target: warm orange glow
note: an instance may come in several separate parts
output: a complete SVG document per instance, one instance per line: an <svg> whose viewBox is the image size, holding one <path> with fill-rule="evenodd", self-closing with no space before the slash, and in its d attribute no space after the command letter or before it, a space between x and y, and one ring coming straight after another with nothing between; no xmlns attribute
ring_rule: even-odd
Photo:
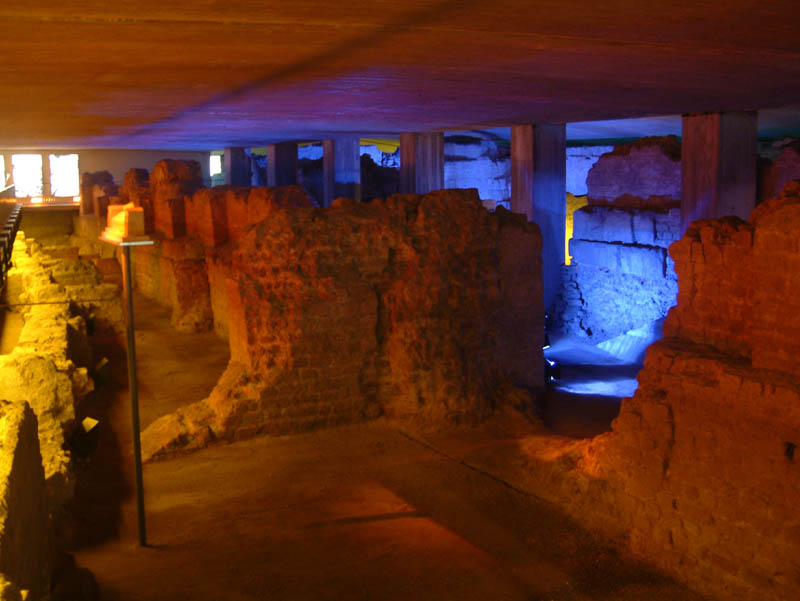
<svg viewBox="0 0 800 601"><path fill-rule="evenodd" d="M79 196L74 196L72 200L73 203L78 204L81 202L81 197Z"/></svg>
<svg viewBox="0 0 800 601"><path fill-rule="evenodd" d="M30 199L30 203L33 204L42 204L43 202L43 198L41 197L33 197Z"/></svg>

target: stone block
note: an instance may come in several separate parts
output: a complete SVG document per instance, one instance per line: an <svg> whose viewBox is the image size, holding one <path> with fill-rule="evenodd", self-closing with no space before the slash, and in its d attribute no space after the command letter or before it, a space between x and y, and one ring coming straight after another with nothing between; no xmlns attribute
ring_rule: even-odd
<svg viewBox="0 0 800 601"><path fill-rule="evenodd" d="M614 151L601 156L588 173L586 182L590 204L612 205L622 207L629 207L657 209L667 208L680 204L681 194L681 158L680 143L675 136L643 138L632 144L614 146Z"/></svg>
<svg viewBox="0 0 800 601"><path fill-rule="evenodd" d="M599 207L587 206L575 211L573 216L574 224L573 237L578 239L608 242L634 243L635 239L633 230L632 213L625 210L619 210L607 207Z"/></svg>
<svg viewBox="0 0 800 601"><path fill-rule="evenodd" d="M159 191L155 196L153 206L153 212L154 216L153 223L155 231L162 234L165 238L170 239L178 238L186 234L186 224L185 201L183 196L179 194L172 196L167 194L166 191Z"/></svg>
<svg viewBox="0 0 800 601"><path fill-rule="evenodd" d="M653 245L660 246L667 248L674 242L680 239L683 234L683 229L681 221L681 212L679 208L674 208L664 213L655 213L654 221L655 235Z"/></svg>
<svg viewBox="0 0 800 601"><path fill-rule="evenodd" d="M226 199L225 192L217 188L200 190L186 201L187 234L198 236L206 247L212 247L222 244L227 240L228 232Z"/></svg>
<svg viewBox="0 0 800 601"><path fill-rule="evenodd" d="M570 254L578 265L604 268L610 271L632 275L646 279L659 279L664 277L666 265L666 252L663 248L598 242L574 239L570 240Z"/></svg>
<svg viewBox="0 0 800 601"><path fill-rule="evenodd" d="M190 160L188 161L167 159L157 162L154 166L149 178L149 184L152 189L156 189L165 184L170 184L179 183L184 185L183 189L184 193L192 193L201 187L203 181L201 165L196 161Z"/></svg>

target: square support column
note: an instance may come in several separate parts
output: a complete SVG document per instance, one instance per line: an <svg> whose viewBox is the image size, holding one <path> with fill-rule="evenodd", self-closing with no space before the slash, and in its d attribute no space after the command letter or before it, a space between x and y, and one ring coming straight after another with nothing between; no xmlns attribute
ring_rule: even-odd
<svg viewBox="0 0 800 601"><path fill-rule="evenodd" d="M757 193L757 113L753 111L728 112L684 115L682 122L682 223L684 230L692 221L734 215L746 220L755 206Z"/></svg>
<svg viewBox="0 0 800 601"><path fill-rule="evenodd" d="M297 183L297 170L298 166L297 149L297 143L293 142L284 142L267 146L266 150L267 162L266 168L267 172L267 186L282 186L293 185Z"/></svg>
<svg viewBox="0 0 800 601"><path fill-rule="evenodd" d="M42 163L42 196L45 197L52 196L51 173L50 162L49 157L50 153L48 152L41 153Z"/></svg>
<svg viewBox="0 0 800 601"><path fill-rule="evenodd" d="M444 189L444 136L442 132L420 133L401 134L400 139L401 160L400 165L400 178L399 185L400 193L408 193L425 194L433 190Z"/></svg>
<svg viewBox="0 0 800 601"><path fill-rule="evenodd" d="M564 124L556 125L520 125L511 127L511 149L512 185L511 210L526 215L529 221L533 221L539 226L542 236L542 263L545 311L551 310L556 294L561 290L565 248L566 206L566 130Z"/></svg>
<svg viewBox="0 0 800 601"><path fill-rule="evenodd" d="M360 139L356 136L323 141L323 206L329 206L334 199L340 197L350 198L357 201L361 201L361 175L360 152Z"/></svg>
<svg viewBox="0 0 800 601"><path fill-rule="evenodd" d="M224 165L225 185L234 186L250 186L248 158L243 147L233 147L224 149Z"/></svg>

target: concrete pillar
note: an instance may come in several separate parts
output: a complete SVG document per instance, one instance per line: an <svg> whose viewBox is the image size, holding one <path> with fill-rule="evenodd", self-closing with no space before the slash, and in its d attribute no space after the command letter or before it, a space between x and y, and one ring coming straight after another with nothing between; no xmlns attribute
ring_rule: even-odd
<svg viewBox="0 0 800 601"><path fill-rule="evenodd" d="M444 136L442 132L420 133L400 134L400 148L401 152L399 188L401 193L408 193L425 194L433 190L444 189Z"/></svg>
<svg viewBox="0 0 800 601"><path fill-rule="evenodd" d="M345 197L361 201L361 193L360 139L356 136L323 141L323 206L329 206L336 197Z"/></svg>
<svg viewBox="0 0 800 601"><path fill-rule="evenodd" d="M298 166L297 151L297 143L293 142L284 142L267 146L266 154L267 158L267 186L282 186L297 184L297 170Z"/></svg>
<svg viewBox="0 0 800 601"><path fill-rule="evenodd" d="M757 191L757 113L753 111L740 111L684 115L682 122L682 221L684 229L694 220L734 215L746 220L755 206Z"/></svg>
<svg viewBox="0 0 800 601"><path fill-rule="evenodd" d="M224 167L225 185L234 186L250 186L249 171L249 161L243 147L233 147L224 149Z"/></svg>
<svg viewBox="0 0 800 601"><path fill-rule="evenodd" d="M41 152L42 164L42 196L47 197L52 195L50 162L49 159L49 152Z"/></svg>
<svg viewBox="0 0 800 601"><path fill-rule="evenodd" d="M511 127L511 160L512 174L511 211L524 214L539 226L542 236L542 263L545 311L550 311L556 295L561 290L565 249L566 203L566 133L565 124L557 125L520 125Z"/></svg>

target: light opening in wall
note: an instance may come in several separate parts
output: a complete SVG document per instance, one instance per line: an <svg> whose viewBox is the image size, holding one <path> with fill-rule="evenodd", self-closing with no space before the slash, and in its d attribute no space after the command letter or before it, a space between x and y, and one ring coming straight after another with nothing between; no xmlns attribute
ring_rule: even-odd
<svg viewBox="0 0 800 601"><path fill-rule="evenodd" d="M42 163L42 158L41 154L16 154L12 156L12 169L14 181L16 186L15 193L16 197L24 197L28 196L35 197L42 196L43 192Z"/></svg>
<svg viewBox="0 0 800 601"><path fill-rule="evenodd" d="M61 197L74 197L80 193L78 157L78 154L56 155L50 154L49 159L51 178L51 195Z"/></svg>
<svg viewBox="0 0 800 601"><path fill-rule="evenodd" d="M30 202L32 204L42 204L44 200L42 196L38 196L36 197L31 197Z"/></svg>
<svg viewBox="0 0 800 601"><path fill-rule="evenodd" d="M210 176L214 176L222 173L222 156L211 154L209 160Z"/></svg>

